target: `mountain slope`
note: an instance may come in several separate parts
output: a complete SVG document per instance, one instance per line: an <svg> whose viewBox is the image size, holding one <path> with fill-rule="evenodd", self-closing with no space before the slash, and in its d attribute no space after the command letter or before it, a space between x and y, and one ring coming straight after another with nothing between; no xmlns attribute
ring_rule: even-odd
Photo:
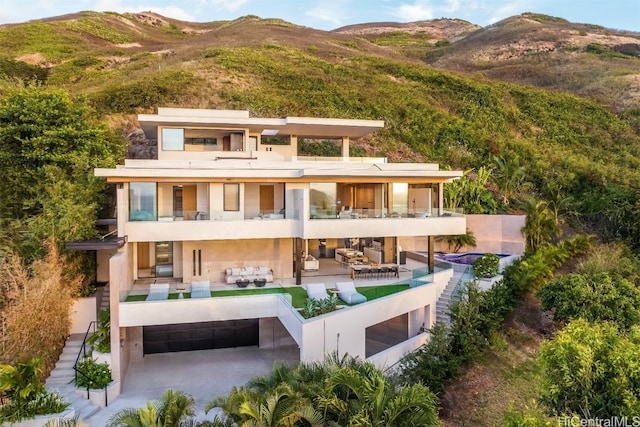
<svg viewBox="0 0 640 427"><path fill-rule="evenodd" d="M427 63L438 68L468 73L477 72L492 79L570 92L583 96L592 97L612 107L614 111L640 108L640 33L613 30L589 24L574 24L559 18L527 13L506 19L489 27L478 30L444 47L433 50L426 55Z"/></svg>
<svg viewBox="0 0 640 427"><path fill-rule="evenodd" d="M513 170L525 169L525 184L516 196L520 200L529 195L546 198L571 196L565 208L578 213L580 221L610 237L625 236L640 244L640 226L635 219L640 212L640 137L632 125L640 116L630 110L619 116L590 99L512 84L498 83L475 73L467 76L436 69L394 47L376 45L363 37L342 32L327 32L297 26L278 20L263 20L252 15L234 21L199 24L185 23L150 14L125 15L85 13L15 26L0 27L0 41L12 40L10 44L1 43L3 57L11 59L40 56L49 68L46 85L86 96L99 114L126 135L136 128L134 112L153 112L159 106L246 109L261 117L306 116L385 119L386 129L356 143L356 154L385 155L395 161L434 161L450 167L466 169L495 166L494 157L499 156ZM503 30L498 26L493 29L478 29L449 45L452 50L485 33L495 34ZM462 36L469 26L465 24L451 34Z"/></svg>

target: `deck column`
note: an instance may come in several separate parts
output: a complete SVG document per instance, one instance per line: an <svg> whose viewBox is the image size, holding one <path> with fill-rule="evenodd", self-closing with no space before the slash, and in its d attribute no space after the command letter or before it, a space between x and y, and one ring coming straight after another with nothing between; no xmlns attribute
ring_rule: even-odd
<svg viewBox="0 0 640 427"><path fill-rule="evenodd" d="M343 136L342 141L342 155L343 161L348 161L349 159L349 149L350 141L348 136Z"/></svg>
<svg viewBox="0 0 640 427"><path fill-rule="evenodd" d="M294 238L294 242L295 264L295 271L296 285L301 287L301 277L303 261L302 258L302 238Z"/></svg>
<svg viewBox="0 0 640 427"><path fill-rule="evenodd" d="M435 240L434 236L427 236L428 256L428 272L434 272L435 266L435 259L434 255L435 249Z"/></svg>

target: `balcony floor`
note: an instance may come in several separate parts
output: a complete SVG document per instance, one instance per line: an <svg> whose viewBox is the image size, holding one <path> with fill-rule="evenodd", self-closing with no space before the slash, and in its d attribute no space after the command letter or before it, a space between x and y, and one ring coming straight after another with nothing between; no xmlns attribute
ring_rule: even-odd
<svg viewBox="0 0 640 427"><path fill-rule="evenodd" d="M356 286L369 286L386 285L399 282L408 283L412 276L412 270L425 267L424 263L407 258L406 264L399 265L399 277L392 276L373 278L361 278L351 279L351 269L342 265L333 258L321 258L319 271L302 271L302 284L324 282L328 289L333 288L336 282L353 280ZM178 293L177 289L186 288L188 293L190 283L183 283L181 278L140 278L134 282L134 286L128 295L144 295L148 294L150 283L170 283L170 293ZM266 284L265 288L295 286L296 278L274 278L273 282ZM219 282L211 282L211 291L238 289L236 285ZM255 288L251 284L248 289Z"/></svg>

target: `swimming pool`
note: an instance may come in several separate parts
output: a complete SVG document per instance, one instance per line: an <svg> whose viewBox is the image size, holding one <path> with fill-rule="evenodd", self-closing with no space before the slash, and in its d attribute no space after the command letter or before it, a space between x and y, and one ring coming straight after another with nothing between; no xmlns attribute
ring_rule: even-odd
<svg viewBox="0 0 640 427"><path fill-rule="evenodd" d="M458 264L470 265L474 263L477 259L484 255L484 253L473 253L455 254L436 254L436 258L440 260ZM505 258L511 256L508 254L495 254L500 258Z"/></svg>

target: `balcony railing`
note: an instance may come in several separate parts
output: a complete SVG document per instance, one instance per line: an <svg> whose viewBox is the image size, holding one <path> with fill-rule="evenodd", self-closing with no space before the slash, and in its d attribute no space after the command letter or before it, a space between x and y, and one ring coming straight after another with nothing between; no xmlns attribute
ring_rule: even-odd
<svg viewBox="0 0 640 427"><path fill-rule="evenodd" d="M208 221L212 220L219 221L233 221L244 220L267 219L299 219L298 212L286 213L283 209L271 211L244 211L239 218L237 212L227 211L186 211L164 214L151 211L139 211L130 213L129 221L134 222L162 222L185 221Z"/></svg>
<svg viewBox="0 0 640 427"><path fill-rule="evenodd" d="M311 209L310 215L310 219L355 219L390 218L424 218L435 217L458 216L463 216L463 208L445 208L441 209L435 208L427 210L420 210L398 209L393 210L387 209L357 209L339 212L337 213L332 210L327 210Z"/></svg>
<svg viewBox="0 0 640 427"><path fill-rule="evenodd" d="M299 219L299 211L289 212L281 209L272 211L246 210L238 216L237 212L225 211L185 211L166 214L149 211L130 212L129 222L143 222L204 221L214 220L220 221L256 220L261 219L273 220L284 219ZM337 213L332 210L325 210L311 209L310 220L323 219L384 219L388 218L395 219L423 219L433 217L458 217L463 216L463 210L459 208L446 208L440 209L434 208L430 210L421 211L378 209L361 209L345 211Z"/></svg>

